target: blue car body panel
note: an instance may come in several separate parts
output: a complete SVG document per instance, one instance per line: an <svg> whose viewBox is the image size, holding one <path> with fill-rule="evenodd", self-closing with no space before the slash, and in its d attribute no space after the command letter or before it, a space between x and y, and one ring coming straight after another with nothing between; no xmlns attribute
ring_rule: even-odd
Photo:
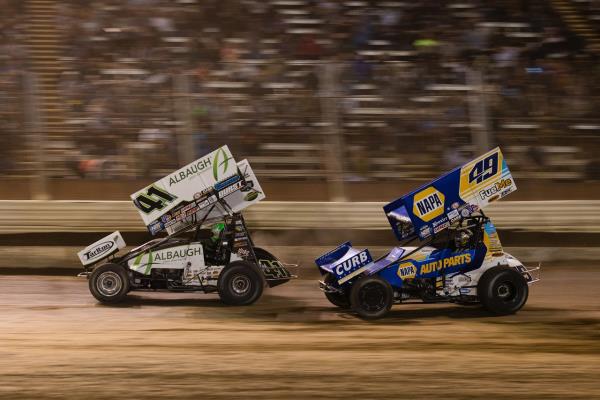
<svg viewBox="0 0 600 400"><path fill-rule="evenodd" d="M403 286L403 280L415 278L434 278L455 273L462 273L474 270L478 268L482 265L487 250L485 246L481 246L476 249L468 249L455 251L448 249L434 250L426 257L420 260L412 258L410 255L378 272L378 275L387 280L393 287L400 288Z"/></svg>
<svg viewBox="0 0 600 400"><path fill-rule="evenodd" d="M394 247L386 256L381 258L370 265L366 268L365 272L370 275L374 274L382 270L391 264L400 259L406 252L405 248L398 247Z"/></svg>

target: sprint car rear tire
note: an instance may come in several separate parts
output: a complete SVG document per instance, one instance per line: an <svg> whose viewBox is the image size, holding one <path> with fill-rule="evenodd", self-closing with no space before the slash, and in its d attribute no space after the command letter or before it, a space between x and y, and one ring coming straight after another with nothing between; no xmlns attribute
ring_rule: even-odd
<svg viewBox="0 0 600 400"><path fill-rule="evenodd" d="M349 308L351 304L350 303L350 296L348 292L340 293L334 293L324 292L326 297L329 302L338 307L343 308ZM324 274L324 282L328 285L332 285L336 283L335 277L329 273Z"/></svg>
<svg viewBox="0 0 600 400"><path fill-rule="evenodd" d="M259 299L262 294L265 282L262 274L258 267L254 264L246 261L234 261L225 267L219 276L217 285L219 297L225 304L238 306L243 305L250 305Z"/></svg>
<svg viewBox="0 0 600 400"><path fill-rule="evenodd" d="M479 281L478 286L478 296L484 308L495 315L506 315L513 314L520 310L526 303L528 296L528 286L527 282L521 273L507 266L498 266L490 269L485 272Z"/></svg>
<svg viewBox="0 0 600 400"><path fill-rule="evenodd" d="M350 297L352 308L362 319L376 319L384 317L388 313L392 306L393 302L393 290L390 283L378 276L374 275L372 276L364 276L358 279L354 284L351 290Z"/></svg>
<svg viewBox="0 0 600 400"><path fill-rule="evenodd" d="M90 276L89 281L89 289L93 296L99 301L103 303L112 304L122 301L130 290L129 276L123 267L117 264L109 263L100 266L95 269Z"/></svg>

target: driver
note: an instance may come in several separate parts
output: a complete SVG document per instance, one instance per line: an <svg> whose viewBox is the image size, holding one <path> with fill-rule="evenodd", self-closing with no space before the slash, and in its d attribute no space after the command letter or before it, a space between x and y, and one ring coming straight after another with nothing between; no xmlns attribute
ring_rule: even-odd
<svg viewBox="0 0 600 400"><path fill-rule="evenodd" d="M205 260L212 262L217 262L216 260L219 256L218 252L222 234L225 228L225 223L219 222L212 225L210 229L210 237L208 240L204 239L203 244L205 255Z"/></svg>
<svg viewBox="0 0 600 400"><path fill-rule="evenodd" d="M455 247L456 249L460 249L468 247L469 244L473 235L473 232L469 229L460 229L462 230L457 230L456 234L454 236L454 241Z"/></svg>
<svg viewBox="0 0 600 400"><path fill-rule="evenodd" d="M211 236L210 241L211 239L212 244L217 244L221 237L221 235L225 228L225 223L223 222L219 222L212 225L211 230Z"/></svg>

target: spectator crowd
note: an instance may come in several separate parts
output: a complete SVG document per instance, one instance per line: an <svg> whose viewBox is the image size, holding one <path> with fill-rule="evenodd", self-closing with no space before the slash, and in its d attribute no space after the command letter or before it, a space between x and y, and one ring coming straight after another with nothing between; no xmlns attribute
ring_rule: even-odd
<svg viewBox="0 0 600 400"><path fill-rule="evenodd" d="M473 135L487 135L490 145L500 144L515 155L523 172L561 174L566 178L575 177L598 148L598 97L595 92L600 79L600 69L582 39L570 31L549 1L527 0L412 1L258 0L72 0L57 3L57 23L64 37L65 50L59 90L67 105L66 121L77 130L72 142L82 159L122 161L126 168L115 168L112 174L158 174L180 164L182 136L196 156L227 142L235 153L251 156L264 174L275 176L321 177L326 134L340 134L347 179L418 178L436 173L471 155ZM4 47L0 90L11 87L10 67L18 69L24 54L14 39L23 13L15 0L10 13L4 12L0 46ZM375 151L382 155L378 161L367 155ZM133 169L125 160L137 160ZM77 174L86 175L75 163ZM0 118L8 118L2 107ZM557 169L548 171L550 162ZM12 12L20 18L6 17Z"/></svg>

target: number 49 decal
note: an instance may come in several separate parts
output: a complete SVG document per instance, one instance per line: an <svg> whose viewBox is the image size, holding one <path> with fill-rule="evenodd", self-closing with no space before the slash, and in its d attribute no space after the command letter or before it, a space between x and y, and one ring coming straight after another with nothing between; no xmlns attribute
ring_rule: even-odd
<svg viewBox="0 0 600 400"><path fill-rule="evenodd" d="M136 207L145 213L149 214L155 210L159 210L163 209L166 205L176 199L176 196L172 195L165 191L154 186L150 186L146 191L146 192L139 195L134 199L134 203Z"/></svg>
<svg viewBox="0 0 600 400"><path fill-rule="evenodd" d="M498 152L496 152L477 162L473 167L469 173L469 183L475 182L479 184L485 180L496 175L498 171Z"/></svg>

